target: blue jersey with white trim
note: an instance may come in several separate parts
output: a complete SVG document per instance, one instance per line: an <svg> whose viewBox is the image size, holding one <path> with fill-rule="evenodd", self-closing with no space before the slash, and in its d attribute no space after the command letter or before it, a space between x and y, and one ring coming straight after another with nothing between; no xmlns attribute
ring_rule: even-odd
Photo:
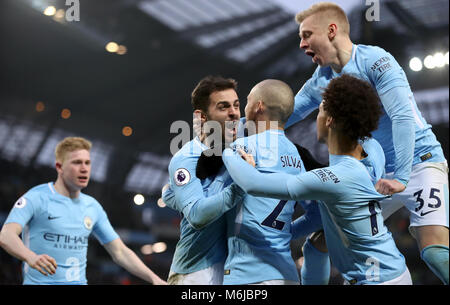
<svg viewBox="0 0 450 305"><path fill-rule="evenodd" d="M310 234L319 230L323 229L320 213L319 205L313 201L308 201L300 200L299 203L305 211L305 213L291 224L293 239L296 239ZM374 138L368 138L364 141L359 141L367 155L364 159L361 160L368 172L372 181L374 186L378 180L385 177L385 157L381 146Z"/></svg>
<svg viewBox="0 0 450 305"><path fill-rule="evenodd" d="M31 189L18 200L4 223L17 223L22 226L22 238L25 245L37 254L46 254L54 258L57 264L56 274L45 276L24 262L23 267L24 284L48 284L52 285L61 284L87 284L86 271L88 239L92 232L101 244L107 244L119 237L112 227L104 210L95 198L81 193L78 198L72 199L56 192L52 182L45 184L39 185Z"/></svg>
<svg viewBox="0 0 450 305"><path fill-rule="evenodd" d="M228 228L228 255L225 266L224 284L247 284L270 280L289 280L299 282L298 273L291 254L290 243L292 237L291 230L291 224L295 201L289 201L258 197L246 194L242 202L237 204L236 208L227 214ZM276 172L282 172L295 175L306 171L297 149L292 142L288 140L283 131L279 130L268 130L264 132L236 140L231 146L234 150L233 154L237 154L237 150L241 149L253 155L258 169L263 172L271 173Z"/></svg>
<svg viewBox="0 0 450 305"><path fill-rule="evenodd" d="M321 94L328 85L330 80L343 74L349 74L370 83L379 95L383 108L383 113L380 119L378 129L373 133L373 137L379 141L384 151L386 158L386 172L395 172L394 178L405 184L408 182L412 166L424 161L431 162L441 162L445 160L441 146L418 108L404 71L391 54L376 46L360 45L353 45L352 56L349 61L343 68L341 73L337 73L329 67L317 67L312 77L304 85L296 95L294 111L286 124L286 128L303 119L314 110L318 108L322 100Z"/></svg>
<svg viewBox="0 0 450 305"><path fill-rule="evenodd" d="M226 229L226 219L222 215L218 214L216 219L207 223L203 227L198 227L190 223L189 213L200 200L207 200L213 196L217 197L217 204L221 204L223 198L217 196L228 186L233 182L223 166L220 172L214 177L209 177L205 179L200 179L195 176L196 168L198 160L202 152L208 148L196 138L183 146L173 157L169 165L169 182L170 190L165 192L163 196L164 201L170 202L175 210L182 212L183 217L180 224L180 238L176 247L170 270L176 273L185 274L201 270L209 267L219 262L224 262L227 254Z"/></svg>
<svg viewBox="0 0 450 305"><path fill-rule="evenodd" d="M233 180L248 193L257 196L275 198L286 200L314 200L318 202L327 244L330 256L333 263L342 274L344 278L352 284L376 284L391 280L401 275L406 269L405 259L396 246L391 234L384 224L380 206L378 202L386 198L375 190L373 180L383 172L383 160L376 160L378 155L370 155L379 150L379 145L374 139L364 143L364 149L369 155L369 159L363 162L346 155L340 156L330 155L330 166L309 171L295 176L282 173L261 173L241 159L231 154L229 149L225 150L223 157L224 162ZM373 165L373 171L365 167L367 161Z"/></svg>
<svg viewBox="0 0 450 305"><path fill-rule="evenodd" d="M313 170L309 177L299 178L295 183L288 181L288 188L294 197L300 196L313 197L320 196L319 206L328 249L333 263L342 274L344 278L352 284L375 284L391 280L399 276L405 271L406 267L404 258L397 248L391 234L383 222L379 201L385 198L374 189L371 175L362 162L348 156L342 156L330 155L330 167L322 169ZM310 190L305 193L297 191L299 185ZM313 189L312 184L317 184Z"/></svg>

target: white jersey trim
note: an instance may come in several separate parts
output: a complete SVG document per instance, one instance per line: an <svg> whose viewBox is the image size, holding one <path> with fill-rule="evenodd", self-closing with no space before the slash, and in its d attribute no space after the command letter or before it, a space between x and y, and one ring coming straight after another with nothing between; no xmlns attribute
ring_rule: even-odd
<svg viewBox="0 0 450 305"><path fill-rule="evenodd" d="M51 190L52 194L55 194L55 190L53 188L52 182L49 182L48 185L49 189Z"/></svg>
<svg viewBox="0 0 450 305"><path fill-rule="evenodd" d="M356 51L358 47L358 45L354 45L354 47L352 55L352 60L354 61L356 57Z"/></svg>
<svg viewBox="0 0 450 305"><path fill-rule="evenodd" d="M425 126L424 125L420 119L417 113L413 103L413 98L412 94L409 94L408 97L409 102L416 122L418 126L422 129L424 129Z"/></svg>

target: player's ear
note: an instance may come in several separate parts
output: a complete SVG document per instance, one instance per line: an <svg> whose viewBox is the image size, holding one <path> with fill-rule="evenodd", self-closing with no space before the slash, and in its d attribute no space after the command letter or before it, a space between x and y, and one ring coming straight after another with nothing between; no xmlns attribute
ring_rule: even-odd
<svg viewBox="0 0 450 305"><path fill-rule="evenodd" d="M194 111L194 117L199 118L200 118L202 124L206 122L207 121L207 117L206 113L199 109L198 109Z"/></svg>
<svg viewBox="0 0 450 305"><path fill-rule="evenodd" d="M330 128L333 127L334 123L334 121L333 117L329 116L327 116L326 121L326 127Z"/></svg>
<svg viewBox="0 0 450 305"><path fill-rule="evenodd" d="M60 173L62 170L62 162L56 161L55 163L55 167L58 173Z"/></svg>
<svg viewBox="0 0 450 305"><path fill-rule="evenodd" d="M264 113L265 109L265 106L263 101L262 100L258 100L256 110L256 112L260 114Z"/></svg>
<svg viewBox="0 0 450 305"><path fill-rule="evenodd" d="M328 27L328 37L330 41L334 39L337 33L337 25L335 24L330 24Z"/></svg>

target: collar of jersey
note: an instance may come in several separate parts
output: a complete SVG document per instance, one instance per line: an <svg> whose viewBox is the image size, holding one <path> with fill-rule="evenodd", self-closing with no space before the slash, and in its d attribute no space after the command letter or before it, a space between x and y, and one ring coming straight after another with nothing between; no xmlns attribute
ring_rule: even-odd
<svg viewBox="0 0 450 305"><path fill-rule="evenodd" d="M282 135L285 134L284 130L274 129L269 129L264 132L266 132L278 134Z"/></svg>
<svg viewBox="0 0 450 305"><path fill-rule="evenodd" d="M284 135L285 133L285 131L284 130L274 129L268 129L264 131L259 133L257 133L253 136L260 136L267 133L273 134Z"/></svg>
<svg viewBox="0 0 450 305"><path fill-rule="evenodd" d="M357 159L351 156L347 155L339 155L329 154L329 162L330 166L335 165L341 162L346 159L351 160L358 161L356 162L361 163Z"/></svg>
<svg viewBox="0 0 450 305"><path fill-rule="evenodd" d="M349 160L356 161L357 166L359 166L363 168L365 173L367 174L370 180L373 180L372 177L369 172L365 165L363 164L362 160L359 160L351 156L347 155L337 155L329 154L329 162L330 166L335 165L345 160L345 159Z"/></svg>
<svg viewBox="0 0 450 305"><path fill-rule="evenodd" d="M50 190L53 195L54 196L62 199L69 200L73 202L78 202L80 201L81 193L80 191L80 195L76 198L73 198L73 199L69 197L63 195L57 192L55 188L54 187L54 183L49 181L48 186Z"/></svg>
<svg viewBox="0 0 450 305"><path fill-rule="evenodd" d="M201 142L198 136L197 135L194 139L193 144L198 146L201 150L202 151L209 149L210 148L205 145L205 144Z"/></svg>

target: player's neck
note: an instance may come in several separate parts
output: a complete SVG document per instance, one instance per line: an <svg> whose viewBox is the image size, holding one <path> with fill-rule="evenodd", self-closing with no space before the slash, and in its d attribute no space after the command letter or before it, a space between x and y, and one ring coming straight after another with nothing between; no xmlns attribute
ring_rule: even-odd
<svg viewBox="0 0 450 305"><path fill-rule="evenodd" d="M335 60L331 65L331 67L335 72L340 73L345 65L350 61L352 54L353 45L352 41L348 38L344 38L336 47L336 56Z"/></svg>
<svg viewBox="0 0 450 305"><path fill-rule="evenodd" d="M69 188L64 182L62 178L58 177L54 185L55 190L60 194L67 197L72 198L70 199L78 198L79 194L80 194L80 190L72 191Z"/></svg>
<svg viewBox="0 0 450 305"><path fill-rule="evenodd" d="M362 154L363 149L361 145L345 136L334 133L331 132L328 137L327 142L329 153L335 155L346 155L351 156L359 160L363 159Z"/></svg>
<svg viewBox="0 0 450 305"><path fill-rule="evenodd" d="M267 130L284 130L284 124L281 125L280 122L271 120L267 118L263 117L260 118L259 117L256 125L256 133L261 133Z"/></svg>

